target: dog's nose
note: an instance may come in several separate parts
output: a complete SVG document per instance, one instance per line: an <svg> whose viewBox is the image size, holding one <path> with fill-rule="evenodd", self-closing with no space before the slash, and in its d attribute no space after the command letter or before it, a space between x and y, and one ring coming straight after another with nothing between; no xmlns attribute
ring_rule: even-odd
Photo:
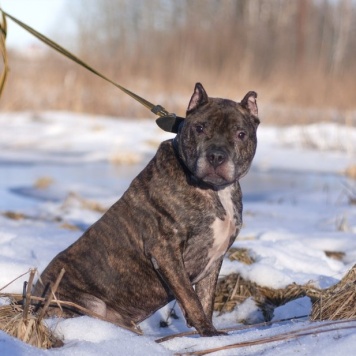
<svg viewBox="0 0 356 356"><path fill-rule="evenodd" d="M220 149L212 149L207 152L207 159L210 164L215 168L217 167L226 161L227 156L225 152Z"/></svg>

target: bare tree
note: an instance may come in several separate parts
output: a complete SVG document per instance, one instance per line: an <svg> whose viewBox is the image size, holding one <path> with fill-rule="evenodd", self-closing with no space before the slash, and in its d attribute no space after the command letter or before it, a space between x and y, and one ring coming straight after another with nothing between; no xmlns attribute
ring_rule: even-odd
<svg viewBox="0 0 356 356"><path fill-rule="evenodd" d="M346 50L349 44L349 36L351 27L352 19L352 0L340 0L335 13L334 19L335 33L335 39L333 45L332 66L332 70L334 74L339 74L344 67L344 61L346 53Z"/></svg>

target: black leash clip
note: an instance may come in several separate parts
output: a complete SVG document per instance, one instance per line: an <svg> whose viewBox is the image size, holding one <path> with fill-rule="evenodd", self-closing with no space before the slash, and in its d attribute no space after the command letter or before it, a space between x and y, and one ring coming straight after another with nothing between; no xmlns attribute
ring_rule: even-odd
<svg viewBox="0 0 356 356"><path fill-rule="evenodd" d="M156 119L156 124L163 130L167 132L176 133L178 133L179 127L184 121L185 119L181 117L179 117L172 113L164 116L162 116Z"/></svg>

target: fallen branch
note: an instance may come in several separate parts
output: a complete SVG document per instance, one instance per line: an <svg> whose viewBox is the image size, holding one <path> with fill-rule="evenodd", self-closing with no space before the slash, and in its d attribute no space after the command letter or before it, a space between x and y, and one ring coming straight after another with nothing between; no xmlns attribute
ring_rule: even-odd
<svg viewBox="0 0 356 356"><path fill-rule="evenodd" d="M356 329L356 325L345 326L339 327L329 328L325 330L321 329L335 324L355 322L356 320L347 320L345 321L336 321L328 323L321 325L304 328L289 332L263 338L255 339L255 340L236 343L214 348L207 349L196 351L190 352L178 353L175 355L182 356L190 355L199 356L206 355L215 352L232 349L239 348L248 347L257 345L266 344L279 341L284 341L294 339L305 336L318 334L335 331L351 329Z"/></svg>
<svg viewBox="0 0 356 356"><path fill-rule="evenodd" d="M220 329L217 331L228 333L226 332L236 331L247 330L253 328L263 327L272 325L273 324L280 323L288 321L292 321L308 317L309 316L305 315L303 316L284 319L281 319L273 321L259 323L248 325L242 325L234 326L222 329ZM188 331L170 335L155 340L156 343L161 343L178 337L182 337L195 335L199 335L199 333L195 330L191 331Z"/></svg>

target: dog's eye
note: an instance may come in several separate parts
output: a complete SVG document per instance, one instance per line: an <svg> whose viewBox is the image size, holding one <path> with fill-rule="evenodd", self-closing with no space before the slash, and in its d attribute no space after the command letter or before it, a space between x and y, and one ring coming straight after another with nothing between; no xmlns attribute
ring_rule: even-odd
<svg viewBox="0 0 356 356"><path fill-rule="evenodd" d="M199 134L203 133L204 129L204 127L203 126L198 124L198 125L195 126L195 129L198 134Z"/></svg>
<svg viewBox="0 0 356 356"><path fill-rule="evenodd" d="M245 138L246 134L245 132L241 131L240 130L237 134L237 137L241 140L243 140Z"/></svg>

